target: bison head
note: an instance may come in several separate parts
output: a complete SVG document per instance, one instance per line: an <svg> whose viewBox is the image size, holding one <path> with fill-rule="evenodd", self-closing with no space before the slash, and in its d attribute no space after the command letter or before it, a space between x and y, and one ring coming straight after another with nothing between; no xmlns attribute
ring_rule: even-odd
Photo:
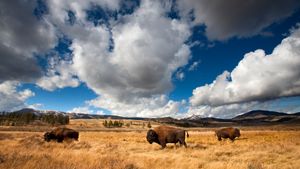
<svg viewBox="0 0 300 169"><path fill-rule="evenodd" d="M154 142L158 142L158 137L157 133L153 130L150 129L147 133L147 137L146 137L148 142L151 144Z"/></svg>
<svg viewBox="0 0 300 169"><path fill-rule="evenodd" d="M52 139L55 139L55 135L49 132L46 132L44 135L44 140L48 142Z"/></svg>

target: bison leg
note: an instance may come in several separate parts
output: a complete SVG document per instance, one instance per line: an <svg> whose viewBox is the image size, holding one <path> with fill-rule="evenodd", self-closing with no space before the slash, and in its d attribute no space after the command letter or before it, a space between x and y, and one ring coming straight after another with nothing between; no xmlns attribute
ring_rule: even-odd
<svg viewBox="0 0 300 169"><path fill-rule="evenodd" d="M230 137L230 139L233 143L235 139L234 137Z"/></svg>
<svg viewBox="0 0 300 169"><path fill-rule="evenodd" d="M161 145L161 149L164 149L166 147L166 143L162 144Z"/></svg>
<svg viewBox="0 0 300 169"><path fill-rule="evenodd" d="M165 141L161 141L160 143L161 147L161 149L164 149L166 146L166 142Z"/></svg>
<svg viewBox="0 0 300 169"><path fill-rule="evenodd" d="M221 141L222 140L221 137L218 137L218 141Z"/></svg>
<svg viewBox="0 0 300 169"><path fill-rule="evenodd" d="M160 139L158 140L160 145L161 145L161 149L164 149L166 146L166 140L164 139Z"/></svg>
<svg viewBox="0 0 300 169"><path fill-rule="evenodd" d="M184 140L183 144L185 147L186 149L187 147L187 145L185 141Z"/></svg>
<svg viewBox="0 0 300 169"><path fill-rule="evenodd" d="M183 144L185 148L187 148L187 144L186 144L185 140L181 140L180 142L181 146Z"/></svg>
<svg viewBox="0 0 300 169"><path fill-rule="evenodd" d="M184 145L185 147L186 148L187 148L187 144L186 144L185 140L181 140L180 138L179 143L180 141L180 146Z"/></svg>

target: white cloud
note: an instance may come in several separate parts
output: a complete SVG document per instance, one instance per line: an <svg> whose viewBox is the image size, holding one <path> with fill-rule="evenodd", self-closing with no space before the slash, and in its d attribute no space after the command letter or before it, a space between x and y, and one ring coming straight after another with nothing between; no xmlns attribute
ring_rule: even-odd
<svg viewBox="0 0 300 169"><path fill-rule="evenodd" d="M204 106L190 106L185 116L188 117L195 115L198 115L202 117L208 117L227 118L232 118L240 114L242 114L250 111L259 103L257 102L247 102L249 103L234 104L218 106L215 107L206 105Z"/></svg>
<svg viewBox="0 0 300 169"><path fill-rule="evenodd" d="M44 105L40 103L36 103L34 104L28 105L25 107L33 109L38 110L42 108L43 108Z"/></svg>
<svg viewBox="0 0 300 169"><path fill-rule="evenodd" d="M133 14L122 17L120 22L116 22L112 27L111 31L114 44L114 48L112 52L109 51L110 35L109 30L104 24L96 27L92 25L85 25L84 29L81 29L83 36L75 36L72 45L74 67L80 79L84 82L99 95L115 99L119 102L131 102L137 98L150 97L154 95L166 93L172 89L171 76L180 67L186 65L190 57L190 50L188 46L184 44L190 35L189 26L185 23L178 20L170 19L165 16L165 8L157 1L142 1L140 7Z"/></svg>
<svg viewBox="0 0 300 169"><path fill-rule="evenodd" d="M70 47L72 51L72 62L60 60L51 65L51 61L46 75L38 80L37 84L41 87L50 91L68 86L78 86L78 80L84 83L90 88L98 94L102 104L97 106L119 113L124 110L133 115L145 116L156 116L160 114L167 115L176 113L178 108L179 103L170 100L162 100L158 98L172 90L172 75L181 67L186 65L191 56L190 47L185 44L191 34L190 27L187 22L167 17L166 13L170 10L170 4L157 1L141 1L140 6L134 10L133 14L120 15L116 18L108 18L109 26L104 23L96 26L91 22L87 20L87 15L86 10L91 9L92 5L98 5L105 10L115 11L120 9L121 2L117 0L113 1L100 1L92 0L81 2L59 1L56 0L52 1L46 1L49 9L49 14L45 15L44 19L55 25L57 30L65 35L73 41ZM68 11L74 12L76 19L73 24L68 23ZM73 109L76 111L84 111L88 112L89 107ZM109 50L113 42L113 50ZM142 102L147 105L143 112L144 106ZM108 103L107 100L114 100ZM74 78L75 74L78 78Z"/></svg>
<svg viewBox="0 0 300 169"><path fill-rule="evenodd" d="M77 113L88 114L92 114L92 110L91 110L87 107L77 107L73 108L74 109L67 111L70 113Z"/></svg>
<svg viewBox="0 0 300 169"><path fill-rule="evenodd" d="M183 72L180 70L176 72L176 78L179 80L183 80L185 76L184 72Z"/></svg>
<svg viewBox="0 0 300 169"><path fill-rule="evenodd" d="M120 7L120 0L91 0L79 1L59 0L51 0L46 2L49 8L51 14L52 22L61 23L65 23L68 19L68 11L73 11L75 14L76 18L80 20L80 21L84 21L87 17L86 10L90 9L92 5L97 5L105 9L112 10L118 10Z"/></svg>
<svg viewBox="0 0 300 169"><path fill-rule="evenodd" d="M119 0L92 0L82 1L52 0L46 1L49 12L39 19L32 14L37 2L26 1L0 2L0 9L5 12L0 16L1 20L0 41L1 60L0 67L6 68L0 70L0 83L2 82L0 89L0 96L7 99L0 100L0 108L10 110L24 105L25 100L34 95L32 91L26 89L22 91L17 91L18 82L3 82L8 79L23 81L36 81L38 86L51 91L69 86L76 87L82 82L98 94L99 98L91 101L89 106L73 108L73 112L98 113L103 113L103 111L96 112L90 106L108 109L116 114L128 116L145 116L149 117L166 116L177 116L184 103L171 100L166 95L173 89L172 78L174 74L180 79L185 78L181 68L187 64L191 56L190 48L194 46L204 46L199 40L187 45L193 26L204 23L207 27L206 34L210 40L224 40L234 36L245 37L259 34L264 28L273 23L292 14L294 9L299 8L299 2L295 0L280 1L273 3L246 1L242 3L236 0L218 2L189 0L185 1L177 1L181 19L168 18L167 14L173 7L173 1L152 1L142 0L139 7L129 14L119 14L115 17L108 18L108 22L97 25L87 20L87 12L92 6L99 5L105 11L120 11L123 2ZM192 105L190 112L200 109L212 114L216 114L223 109L210 107L227 104L274 98L299 94L299 48L299 31L295 30L293 34L282 42L271 55L267 55L261 50L246 54L244 59L240 63L231 73L226 71L211 84L196 88L190 100ZM70 48L72 52L70 60L59 59L55 57L49 60L48 67L42 78L42 72L34 55L43 53L54 47L57 42L57 36L63 34L72 40ZM68 14L69 10L73 12L76 18L74 23L70 24ZM187 18L192 8L196 17L193 22ZM198 60L189 67L189 71L195 70L199 64ZM227 105L226 110L239 109L232 105ZM239 4L240 8L236 10L230 10ZM215 43L211 43L206 47L211 47ZM207 105L204 110L203 105Z"/></svg>
<svg viewBox="0 0 300 169"><path fill-rule="evenodd" d="M264 110L280 112L291 113L299 112L300 108L299 101L299 96L297 97L280 98L264 101L254 101L242 103L238 103L218 106L211 106L207 105L193 106L188 107L187 113L184 114L184 117L189 117L195 115L199 115L202 117L207 117L228 118L232 118L238 115L246 113L250 111L257 110Z"/></svg>
<svg viewBox="0 0 300 169"><path fill-rule="evenodd" d="M191 71L193 71L197 69L200 63L200 61L197 61L193 62L191 66L190 66L188 70Z"/></svg>
<svg viewBox="0 0 300 169"><path fill-rule="evenodd" d="M170 100L164 95L160 95L158 96L154 96L151 98L142 98L138 99L133 103L125 103L119 102L116 100L112 98L99 97L99 98L89 101L89 105L92 106L102 108L109 110L114 114L123 116L134 117L164 117L171 116L173 117L179 114L180 108L184 103Z"/></svg>
<svg viewBox="0 0 300 169"><path fill-rule="evenodd" d="M193 21L195 25L203 24L204 23L206 27L206 36L211 40L225 40L232 37L247 37L259 34L263 29L280 20L289 16L294 12L300 7L300 2L297 0L279 0L271 2L270 1L236 0L223 0L219 1L203 0L178 0L177 2L179 11L180 11L182 17L190 16L191 10L194 14L195 20Z"/></svg>
<svg viewBox="0 0 300 169"><path fill-rule="evenodd" d="M47 74L41 78L37 81L37 85L41 87L46 90L52 91L58 88L71 87L75 87L79 86L80 83L78 79L79 78L73 77L77 75L76 74L72 66L72 61L64 60L58 58L60 57L56 57L54 56L49 59L48 63L48 67Z"/></svg>
<svg viewBox="0 0 300 169"><path fill-rule="evenodd" d="M266 100L283 97L296 96L300 94L300 29L297 29L288 37L282 40L282 42L275 48L271 54L267 55L263 50L259 49L253 52L247 53L231 73L226 71L223 74L219 75L213 83L198 87L193 91L193 95L190 99L191 105L196 107L201 105L218 106L226 104Z"/></svg>
<svg viewBox="0 0 300 169"><path fill-rule="evenodd" d="M2 83L0 83L0 111L12 111L17 110L24 107L26 99L27 99L35 95L32 91L28 89L23 89L25 90L18 91L17 87L21 84L15 81L6 81Z"/></svg>
<svg viewBox="0 0 300 169"><path fill-rule="evenodd" d="M205 45L206 44L201 41L197 40L196 41L190 42L189 45L191 48L194 47L204 47Z"/></svg>
<svg viewBox="0 0 300 169"><path fill-rule="evenodd" d="M85 105L87 106L77 107L76 107L71 110L67 111L69 113L75 113L86 114L103 115L105 114L103 110L95 110L90 107L91 106Z"/></svg>

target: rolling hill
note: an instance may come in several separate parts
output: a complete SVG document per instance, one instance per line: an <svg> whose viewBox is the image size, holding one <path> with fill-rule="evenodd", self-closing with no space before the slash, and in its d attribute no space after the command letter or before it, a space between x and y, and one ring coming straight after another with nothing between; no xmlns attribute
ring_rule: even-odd
<svg viewBox="0 0 300 169"><path fill-rule="evenodd" d="M111 119L144 120L148 120L155 121L161 123L174 125L184 127L205 127L228 126L237 125L241 126L245 125L246 126L264 125L287 124L300 124L300 112L292 114L289 114L280 112L261 110L255 110L241 114L231 119L224 119L208 117L203 117L196 115L181 119L176 119L171 117L153 118L129 117L125 117L113 115L101 115L78 113L69 113L57 111L36 110L28 108L26 108L13 112L14 113L22 114L23 113L31 113L36 116L40 116L44 114L54 114L56 115L61 114L65 116L67 115L71 119Z"/></svg>

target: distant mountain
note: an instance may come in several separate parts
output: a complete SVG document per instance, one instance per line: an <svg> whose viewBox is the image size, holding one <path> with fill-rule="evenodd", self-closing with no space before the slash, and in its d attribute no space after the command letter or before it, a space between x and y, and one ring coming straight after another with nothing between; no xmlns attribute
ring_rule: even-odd
<svg viewBox="0 0 300 169"><path fill-rule="evenodd" d="M211 117L202 117L198 115L194 115L187 118L181 119L181 121L185 121L184 126L179 124L179 126L188 127L208 127L223 126L227 126L232 125L232 120L230 119L223 119Z"/></svg>
<svg viewBox="0 0 300 169"><path fill-rule="evenodd" d="M237 116L232 119L233 121L245 124L245 123L252 124L258 123L262 124L263 123L268 124L283 123L287 124L288 123L295 124L293 123L298 123L300 120L300 114L296 113L294 114L290 114L279 112L271 111L259 110L255 110L244 114Z"/></svg>
<svg viewBox="0 0 300 169"><path fill-rule="evenodd" d="M192 114L194 115L184 118L186 120L196 120L204 118L200 115L198 115Z"/></svg>
<svg viewBox="0 0 300 169"><path fill-rule="evenodd" d="M60 111L48 110L37 110L30 108L24 108L22 109L17 111L11 112L14 113L20 114L25 113L32 113L38 116L40 116L43 114L53 114L57 115L60 114L67 115L71 118L69 119L126 119L139 120L143 120L148 119L150 118L134 117L125 117L114 115L100 115L94 114L76 113L69 113Z"/></svg>
<svg viewBox="0 0 300 169"><path fill-rule="evenodd" d="M92 114L76 113L68 113L69 117L72 119L125 119L140 120L144 120L148 118L132 117L126 117L114 115L102 115Z"/></svg>
<svg viewBox="0 0 300 169"><path fill-rule="evenodd" d="M300 124L300 111L299 113L289 114L280 112L261 110L254 110L237 116L231 119L208 118L204 118L200 116L196 115L193 115L187 118L181 120L187 121L185 122L188 123L193 123L192 126L196 125L195 124L195 123L199 126L220 126L241 125L258 125L279 124Z"/></svg>
<svg viewBox="0 0 300 169"><path fill-rule="evenodd" d="M69 117L72 119L98 119L105 118L103 119L108 118L115 119L119 116L102 115L87 114L81 113L68 113Z"/></svg>
<svg viewBox="0 0 300 169"><path fill-rule="evenodd" d="M5 112L0 114L0 125L9 125L13 126L18 125L22 125L37 124L41 125L50 124L54 125L55 124L59 124L63 125L69 123L69 116L64 112L54 111L36 110L28 108L25 108L20 110L12 112Z"/></svg>
<svg viewBox="0 0 300 169"><path fill-rule="evenodd" d="M42 115L43 114L56 114L54 115L61 114L65 115L68 113L64 112L51 110L37 110L30 108L23 108L23 109L16 111L12 112L15 113L20 113L18 114L25 113L32 113L38 116Z"/></svg>
<svg viewBox="0 0 300 169"><path fill-rule="evenodd" d="M22 109L14 112L17 113L32 113L36 112L36 110L29 108L24 108Z"/></svg>
<svg viewBox="0 0 300 169"><path fill-rule="evenodd" d="M259 119L273 117L278 116L276 117L281 116L285 116L289 114L278 112L272 111L258 110L254 110L252 111L251 111L241 115L239 115L233 118L232 120L238 120L255 119Z"/></svg>
<svg viewBox="0 0 300 169"><path fill-rule="evenodd" d="M202 117L199 115L192 115L192 116L185 118L182 120L195 121L210 122L231 122L231 119L225 119L210 117Z"/></svg>
<svg viewBox="0 0 300 169"><path fill-rule="evenodd" d="M257 125L280 124L300 124L300 112L292 114L289 114L280 112L261 110L254 110L237 116L231 119L224 119L209 117L204 118L198 115L193 115L189 117L181 119L175 119L171 117L153 118L129 117L125 117L113 115L101 115L78 113L69 113L57 111L49 110L36 110L28 108L26 108L13 112L16 113L33 113L37 116L41 116L43 114L53 114L57 115L61 114L69 116L70 119L107 119L142 120L148 120L155 121L161 123L175 125L183 127L216 127L221 126L244 125Z"/></svg>
<svg viewBox="0 0 300 169"><path fill-rule="evenodd" d="M294 113L294 115L300 116L300 112L296 112L298 113Z"/></svg>

